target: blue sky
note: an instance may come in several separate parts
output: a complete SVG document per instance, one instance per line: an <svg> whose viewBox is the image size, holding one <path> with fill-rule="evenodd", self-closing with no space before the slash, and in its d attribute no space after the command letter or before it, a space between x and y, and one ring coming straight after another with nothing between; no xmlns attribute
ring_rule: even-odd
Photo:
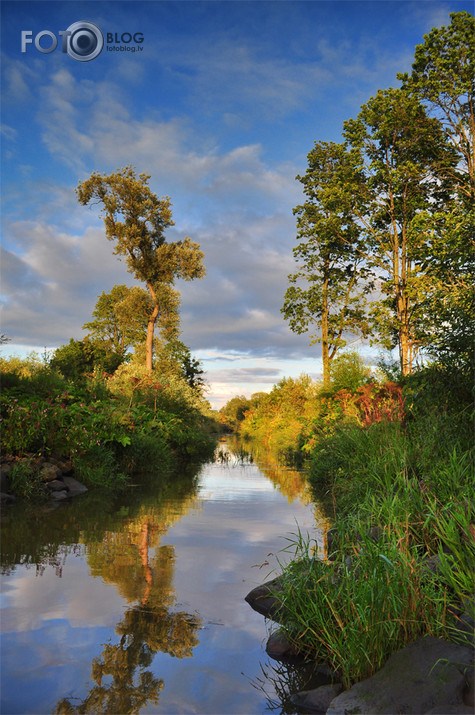
<svg viewBox="0 0 475 715"><path fill-rule="evenodd" d="M380 89L397 85L396 72L410 70L415 46L432 27L450 24L449 12L473 9L473 2L393 1L280 2L203 1L140 2L2 2L2 297L4 304L1 330L12 339L3 354L57 347L85 334L81 326L90 319L98 295L118 283L134 284L125 267L113 254L96 209L79 206L73 188L93 171L109 172L129 164L151 175L150 186L160 196L171 196L175 225L166 236L173 241L188 235L204 250L207 274L204 280L178 284L182 297L182 339L202 361L210 386L209 399L217 408L234 395L267 390L284 375L321 374L320 346L308 347L309 338L291 333L280 312L289 274L294 270L295 218L291 210L303 200L296 174L303 174L314 141L341 141L342 122L357 115L360 107ZM59 33L78 21L88 21L119 38L143 34L143 42L107 43L97 58L83 63L62 52ZM31 40L46 29L60 40L54 52L42 53L31 43L21 52L21 31L31 31ZM47 49L52 37L43 37L40 44ZM136 52L111 48L140 46Z"/></svg>

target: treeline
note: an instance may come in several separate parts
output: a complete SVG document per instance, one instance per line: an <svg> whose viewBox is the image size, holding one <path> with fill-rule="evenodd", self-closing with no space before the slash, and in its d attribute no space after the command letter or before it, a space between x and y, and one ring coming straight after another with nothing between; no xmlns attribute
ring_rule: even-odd
<svg viewBox="0 0 475 715"><path fill-rule="evenodd" d="M398 348L401 375L410 375L420 354L430 352L442 363L456 361L463 369L473 360L475 212L474 112L475 20L468 12L451 13L451 26L433 29L417 48L411 74L398 74L402 87L381 90L363 106L357 117L344 122L341 143L317 141L308 155L308 171L297 179L302 183L305 201L294 209L297 220L296 272L291 276L282 311L292 330L299 333L310 331L312 343L321 342L324 384L329 382L331 362L345 345L347 336L352 333L391 348Z"/></svg>

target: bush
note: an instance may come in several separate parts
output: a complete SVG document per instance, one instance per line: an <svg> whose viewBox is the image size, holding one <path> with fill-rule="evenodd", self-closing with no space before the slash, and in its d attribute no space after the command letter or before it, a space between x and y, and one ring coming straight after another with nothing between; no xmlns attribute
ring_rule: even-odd
<svg viewBox="0 0 475 715"><path fill-rule="evenodd" d="M4 372L4 387L0 402L3 451L21 458L32 453L50 454L54 452L67 456L72 460L77 476L89 485L121 486L127 473L149 470L155 465L166 471L175 457L207 458L213 454L214 442L210 435L215 424L211 410L205 400L182 379L173 377L162 383L142 370L134 371L124 366L115 378L95 374L78 382L67 382L48 368L31 360L22 368L21 360L13 363L14 371ZM31 474L19 467L17 494L34 491ZM6 371L11 363L3 361L2 368Z"/></svg>

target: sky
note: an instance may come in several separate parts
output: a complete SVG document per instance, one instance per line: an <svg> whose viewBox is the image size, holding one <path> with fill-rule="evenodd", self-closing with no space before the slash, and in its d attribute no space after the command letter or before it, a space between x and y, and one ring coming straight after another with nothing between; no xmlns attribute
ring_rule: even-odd
<svg viewBox="0 0 475 715"><path fill-rule="evenodd" d="M81 326L90 319L99 295L117 284L136 284L106 238L97 206L85 207L78 204L74 188L94 171L107 174L128 165L150 176L150 188L159 196L171 197L175 225L166 232L168 242L190 237L205 253L206 277L191 282L177 281L181 296L181 338L203 365L211 404L217 409L233 396L269 390L282 378L307 373L318 380L322 371L320 346L309 346L310 336L292 333L281 312L289 275L297 268L291 251L297 244L294 208L304 200L298 176L306 172L307 156L316 141L340 141L344 120L356 117L361 106L380 89L399 85L395 74L410 70L415 47L432 27L450 24L450 12L473 11L473 2L419 0L415 2L398 1L216 1L46 2L2 1L2 183L1 332L10 337L1 354L25 355L33 349L40 353L86 336ZM63 53L67 29L75 36L104 37L104 49L84 48L86 60L77 59L81 41ZM354 345L368 361L376 359L376 353L360 342Z"/></svg>

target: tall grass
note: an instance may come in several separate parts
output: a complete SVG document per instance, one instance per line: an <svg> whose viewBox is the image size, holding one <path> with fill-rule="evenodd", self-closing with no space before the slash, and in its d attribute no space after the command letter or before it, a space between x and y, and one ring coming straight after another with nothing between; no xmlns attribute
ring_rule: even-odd
<svg viewBox="0 0 475 715"><path fill-rule="evenodd" d="M309 657L326 661L339 671L346 687L371 675L382 666L390 654L420 636L430 635L469 644L470 638L462 618L463 611L474 616L473 596L475 552L475 532L473 451L470 426L466 413L455 415L433 413L408 420L406 428L396 422L382 422L365 427L342 423L331 436L322 439L312 456L310 478L315 486L323 486L332 494L336 512L330 559L324 562L314 559L314 545L297 535L288 547L295 550L295 562L283 570L285 616L284 627L289 637Z"/></svg>
<svg viewBox="0 0 475 715"><path fill-rule="evenodd" d="M354 682L369 677L383 665L391 653L424 634L448 638L456 625L456 616L448 606L447 592L432 573L420 567L415 553L408 540L401 542L400 537L403 532L393 532L381 545L363 537L357 559L342 556L333 562L327 563L313 558L314 545L309 542L300 544L296 562L286 569L283 582L284 626L287 635L307 657L327 663L336 670L346 688Z"/></svg>

